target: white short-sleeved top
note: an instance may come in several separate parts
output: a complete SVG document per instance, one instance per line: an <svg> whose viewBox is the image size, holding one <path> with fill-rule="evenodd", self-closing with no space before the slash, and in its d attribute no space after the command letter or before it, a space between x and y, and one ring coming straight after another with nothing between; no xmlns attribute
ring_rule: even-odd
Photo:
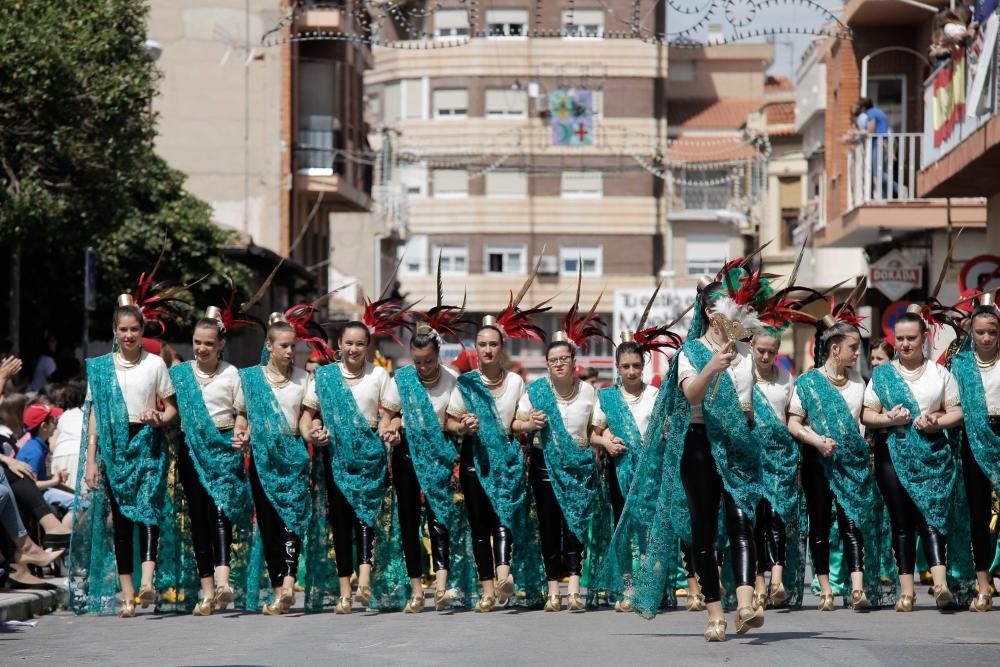
<svg viewBox="0 0 1000 667"><path fill-rule="evenodd" d="M309 374L303 369L296 367L292 367L288 383L276 387L268 378L268 374L264 372L264 377L271 389L283 413L290 428L298 434L298 423L310 378ZM235 404L238 412L245 413L246 408L242 389L236 398Z"/></svg>
<svg viewBox="0 0 1000 667"><path fill-rule="evenodd" d="M625 403L630 411L638 429L640 437L644 438L658 394L658 389L651 385L646 385L638 396L629 395L621 386L615 388L621 393ZM593 411L592 424L598 428L604 428L608 426L606 415L601 407L599 395ZM623 437L623 434L614 433L615 436Z"/></svg>
<svg viewBox="0 0 1000 667"><path fill-rule="evenodd" d="M989 416L1000 416L1000 363L996 363L985 369L980 369L980 373L984 389L988 412Z"/></svg>
<svg viewBox="0 0 1000 667"><path fill-rule="evenodd" d="M947 407L960 405L960 400L957 383L951 372L943 366L925 359L922 372L911 381L904 373L899 373L907 384L917 403L922 414L943 410ZM869 381L865 392L864 406L877 411L883 411L883 406L874 389L873 382ZM891 362L899 372L898 360ZM918 415L910 415L914 420Z"/></svg>
<svg viewBox="0 0 1000 667"><path fill-rule="evenodd" d="M383 367L366 362L361 377L356 379L344 378L351 391L360 412L373 429L378 425L379 417L378 409L380 405L390 412L400 412L400 398L394 381ZM315 384L315 375L310 380L306 396L303 404L307 407L317 410L321 409Z"/></svg>
<svg viewBox="0 0 1000 667"><path fill-rule="evenodd" d="M776 415L782 423L788 423L786 414L794 387L793 377L784 367L774 365L776 374L773 381L767 381L756 375L756 385L764 394Z"/></svg>
<svg viewBox="0 0 1000 667"><path fill-rule="evenodd" d="M525 391L525 387L523 379L515 373L507 371L503 383L497 387L491 387L490 391L495 403L498 414L508 433L510 433L517 409L518 403ZM460 387L456 385L452 392L446 414L456 417L460 417L468 412Z"/></svg>
<svg viewBox="0 0 1000 667"><path fill-rule="evenodd" d="M727 371L736 389L742 411L753 413L754 363L750 346L742 342L736 342L735 347L737 355ZM685 379L697 376L698 372L693 365L683 348L678 358L678 384L682 385ZM691 423L704 423L703 408L701 404L691 404ZM707 340L703 336L699 341L711 350ZM710 396L714 388L713 382L706 397Z"/></svg>
<svg viewBox="0 0 1000 667"><path fill-rule="evenodd" d="M845 385L841 387L831 384L843 397L855 421L859 421L864 401L865 391L865 384L860 374L854 369L848 369L846 373L848 381ZM808 413L801 401L797 391L793 391L788 410L789 414L793 414L803 418L808 424Z"/></svg>
<svg viewBox="0 0 1000 667"><path fill-rule="evenodd" d="M449 406L452 394L456 386L458 374L452 369L446 366L440 366L441 372L440 379L432 386L422 385L426 391L440 423L443 429L446 419L448 406ZM406 415L404 410L402 417L404 429L406 424Z"/></svg>
<svg viewBox="0 0 1000 667"><path fill-rule="evenodd" d="M553 389L556 400L557 408L567 430L579 446L584 447L589 446L589 430L592 420L594 408L597 402L596 389L588 383L578 380L575 394L570 400L565 400ZM529 392L525 392L519 401L517 409L517 420L528 420L534 407L531 401ZM537 437L534 442L535 446L540 447Z"/></svg>
<svg viewBox="0 0 1000 667"><path fill-rule="evenodd" d="M162 358L143 349L137 365L127 368L118 364L117 355L113 355L116 377L126 403L130 423L140 423L139 414L146 410L157 408L158 401L173 396L175 392L168 370ZM93 395L88 381L86 398L91 401Z"/></svg>
<svg viewBox="0 0 1000 667"><path fill-rule="evenodd" d="M220 429L231 428L235 426L235 416L237 412L237 406L244 404L241 380L238 369L228 362L220 361L218 368L214 376L210 378L200 377L198 373L194 371L194 376L201 390L203 399L214 424Z"/></svg>

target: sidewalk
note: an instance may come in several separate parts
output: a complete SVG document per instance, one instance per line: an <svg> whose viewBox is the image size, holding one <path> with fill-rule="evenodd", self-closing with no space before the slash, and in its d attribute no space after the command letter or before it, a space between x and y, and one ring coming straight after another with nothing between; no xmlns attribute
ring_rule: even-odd
<svg viewBox="0 0 1000 667"><path fill-rule="evenodd" d="M0 591L0 622L12 620L28 620L34 617L53 612L61 606L65 600L67 592L64 587L57 590L22 590Z"/></svg>

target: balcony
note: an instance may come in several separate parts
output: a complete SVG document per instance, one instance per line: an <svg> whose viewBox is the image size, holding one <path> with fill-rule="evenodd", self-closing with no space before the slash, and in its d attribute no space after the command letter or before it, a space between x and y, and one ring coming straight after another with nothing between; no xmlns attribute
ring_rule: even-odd
<svg viewBox="0 0 1000 667"><path fill-rule="evenodd" d="M308 129L300 129L298 142L295 146L295 183L297 189L315 193L323 192L327 202L342 206L347 210L366 211L369 204L369 197L355 180L356 169L352 169L344 155L339 148L342 142L340 130Z"/></svg>
<svg viewBox="0 0 1000 667"><path fill-rule="evenodd" d="M350 19L346 17L343 11L346 6L345 0L306 0L302 4L301 10L295 17L294 27L297 32L309 32L313 31L332 32L342 32L345 28L345 20L350 27Z"/></svg>
<svg viewBox="0 0 1000 667"><path fill-rule="evenodd" d="M1000 192L1000 102L997 89L998 68L997 33L998 15L994 14L986 25L985 35L971 47L935 70L924 84L924 107L925 129L922 150L921 172L918 177L918 192L923 197L962 196L989 196Z"/></svg>
<svg viewBox="0 0 1000 667"><path fill-rule="evenodd" d="M888 133L890 134L873 135L868 139L860 141L847 153L847 183L848 211L869 204L912 201L915 197L918 156L923 133Z"/></svg>

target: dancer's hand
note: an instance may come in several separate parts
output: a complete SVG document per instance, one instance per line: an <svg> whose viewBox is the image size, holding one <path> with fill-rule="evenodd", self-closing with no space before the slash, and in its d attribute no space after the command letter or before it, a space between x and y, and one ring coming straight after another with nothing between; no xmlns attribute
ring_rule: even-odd
<svg viewBox="0 0 1000 667"><path fill-rule="evenodd" d="M478 432L480 426L478 418L474 413L466 413L461 416L460 420L467 432L474 434Z"/></svg>
<svg viewBox="0 0 1000 667"><path fill-rule="evenodd" d="M820 441L817 448L824 457L829 457L834 454L837 446L837 442L831 438L821 437Z"/></svg>
<svg viewBox="0 0 1000 667"><path fill-rule="evenodd" d="M401 441L399 430L395 428L390 427L383 430L382 437L383 441L388 445L393 447Z"/></svg>
<svg viewBox="0 0 1000 667"><path fill-rule="evenodd" d="M548 422L546 414L544 412L536 410L532 410L530 420L536 430L540 430L546 426Z"/></svg>
<svg viewBox="0 0 1000 667"><path fill-rule="evenodd" d="M240 451L244 451L249 441L248 432L243 430L234 429L232 439L232 447Z"/></svg>
<svg viewBox="0 0 1000 667"><path fill-rule="evenodd" d="M328 445L330 440L330 433L328 429L323 427L313 429L310 433L310 440L317 446L323 447Z"/></svg>
<svg viewBox="0 0 1000 667"><path fill-rule="evenodd" d="M605 448L609 455L613 457L617 457L622 455L628 451L628 449L621 438L612 435L607 441L605 445Z"/></svg>
<svg viewBox="0 0 1000 667"><path fill-rule="evenodd" d="M722 349L716 352L708 363L707 366L713 374L721 373L730 368L737 355L734 341L728 341Z"/></svg>
<svg viewBox="0 0 1000 667"><path fill-rule="evenodd" d="M90 489L97 489L100 482L100 472L96 462L87 462L85 470L85 482Z"/></svg>
<svg viewBox="0 0 1000 667"><path fill-rule="evenodd" d="M910 410L901 405L897 405L887 413L890 426L902 426L908 424L911 420Z"/></svg>
<svg viewBox="0 0 1000 667"><path fill-rule="evenodd" d="M938 426L938 417L935 415L930 413L919 416L914 422L914 426L919 430L930 432L940 430Z"/></svg>

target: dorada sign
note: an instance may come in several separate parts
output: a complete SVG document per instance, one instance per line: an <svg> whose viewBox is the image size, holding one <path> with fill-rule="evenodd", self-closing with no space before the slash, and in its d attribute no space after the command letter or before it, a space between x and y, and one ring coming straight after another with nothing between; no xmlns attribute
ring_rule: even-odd
<svg viewBox="0 0 1000 667"><path fill-rule="evenodd" d="M922 268L912 263L898 250L894 249L874 263L869 266L869 283L871 287L877 289L892 301L897 301L910 291L922 287Z"/></svg>

